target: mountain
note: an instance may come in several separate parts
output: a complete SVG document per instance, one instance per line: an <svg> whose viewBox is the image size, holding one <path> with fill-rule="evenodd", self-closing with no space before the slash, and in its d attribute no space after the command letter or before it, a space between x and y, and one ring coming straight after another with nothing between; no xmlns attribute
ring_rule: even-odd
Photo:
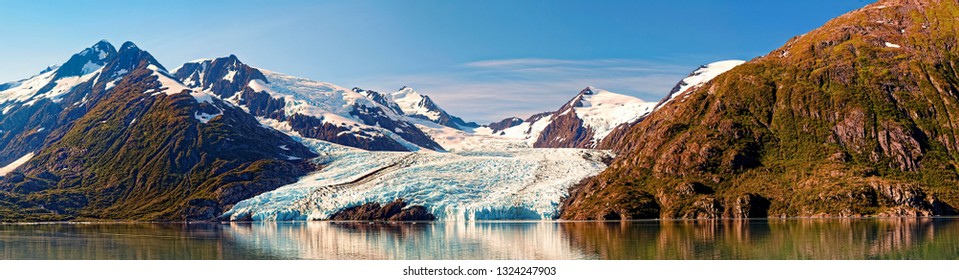
<svg viewBox="0 0 959 280"><path fill-rule="evenodd" d="M692 72L674 86L667 96L662 99L656 106L656 108L661 107L679 97L684 97L688 95L689 91L697 89L717 76L730 70L746 62L742 60L723 60L703 65Z"/></svg>
<svg viewBox="0 0 959 280"><path fill-rule="evenodd" d="M261 125L253 116L205 91L192 89L180 83L148 53L128 41L117 50L107 42L103 41L73 56L64 64L39 75L19 82L0 93L5 107L1 147L7 162L14 162L16 166L6 165L0 181L0 220L128 219L133 220L156 220L209 219L217 216L237 202L294 181L315 168L305 159L317 156L312 151L284 134Z"/></svg>
<svg viewBox="0 0 959 280"><path fill-rule="evenodd" d="M197 60L184 64L171 74L184 84L210 91L215 95L242 108L267 123L294 132L296 136L327 141L348 146L369 150L402 151L416 151L422 149L442 151L442 147L408 121L402 113L397 111L399 107L380 94L359 89L348 89L332 84L295 77L252 67L242 63L235 55L222 58Z"/></svg>
<svg viewBox="0 0 959 280"><path fill-rule="evenodd" d="M479 125L473 122L466 122L460 118L449 114L432 101L429 96L420 94L411 88L403 86L399 91L395 92L390 95L393 102L397 104L404 115L417 118L428 120L438 124L458 129L463 130L479 127Z"/></svg>
<svg viewBox="0 0 959 280"><path fill-rule="evenodd" d="M524 139L531 147L542 148L595 148L600 141L621 124L635 122L650 112L657 103L647 102L637 98L590 87L586 87L556 111L536 114L519 123L513 117L489 126L493 135Z"/></svg>
<svg viewBox="0 0 959 280"><path fill-rule="evenodd" d="M692 91L699 88L717 76L728 71L746 62L741 60L723 60L700 66L686 77L677 83L663 99L653 107L652 111L656 111L675 99L682 97L679 102L684 102L686 96ZM614 149L618 143L621 143L631 127L641 120L641 118L633 121L621 123L617 126L603 138L596 147L600 149Z"/></svg>
<svg viewBox="0 0 959 280"><path fill-rule="evenodd" d="M24 162L38 152L41 146L60 137L65 129L77 118L85 113L96 100L92 97L88 98L87 94L91 92L99 79L104 76L112 78L122 76L131 70L130 66L121 62L116 49L106 41L102 41L72 56L63 64L49 67L37 75L27 79L3 84L0 93L0 149L0 166L8 166L0 176L12 169L11 163Z"/></svg>
<svg viewBox="0 0 959 280"><path fill-rule="evenodd" d="M646 102L637 98L588 87L583 90L552 115L549 124L544 127L534 143L534 147L541 148L593 148L614 129L621 124L634 122L651 112L655 104L651 102Z"/></svg>
<svg viewBox="0 0 959 280"><path fill-rule="evenodd" d="M834 19L819 28L790 40L782 47L725 72L706 83L685 92L681 102L663 102L657 110L632 127L614 148L619 155L602 174L576 187L564 203L562 219L692 218L830 216L920 216L952 214L959 200L959 172L956 167L959 149L954 123L958 123L955 112L959 111L959 73L954 66L959 64L959 29L955 28L959 5L956 1L890 0L872 4Z"/></svg>

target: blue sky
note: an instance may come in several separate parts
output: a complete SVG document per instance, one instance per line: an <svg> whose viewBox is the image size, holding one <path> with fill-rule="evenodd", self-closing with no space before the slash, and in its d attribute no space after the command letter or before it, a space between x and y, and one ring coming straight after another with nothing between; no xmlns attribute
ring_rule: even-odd
<svg viewBox="0 0 959 280"><path fill-rule="evenodd" d="M585 86L593 86L653 101L658 100L680 79L701 64L728 59L749 59L768 53L792 37L818 27L832 18L870 3L858 0L758 1L404 1L6 1L0 2L0 30L5 42L0 45L0 82L29 77L48 65L64 62L70 55L104 38L117 45L130 40L153 55L170 70L189 60L235 54L248 65L349 87L355 86L387 92L409 85L430 96L449 112L477 122L491 122L514 114L523 117L533 113L556 109Z"/></svg>

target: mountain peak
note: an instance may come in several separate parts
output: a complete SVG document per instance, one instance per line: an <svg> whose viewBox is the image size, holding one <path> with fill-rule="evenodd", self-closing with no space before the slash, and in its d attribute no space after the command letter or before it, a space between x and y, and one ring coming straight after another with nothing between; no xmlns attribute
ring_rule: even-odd
<svg viewBox="0 0 959 280"><path fill-rule="evenodd" d="M587 87L582 90L581 90L580 94L587 95L591 95L597 92L597 90L596 88L591 86L587 86Z"/></svg>
<svg viewBox="0 0 959 280"><path fill-rule="evenodd" d="M117 53L113 45L108 42L101 40L93 45L75 54L66 62L55 71L57 71L55 79L64 77L79 76L85 75L94 72L106 64L115 57Z"/></svg>
<svg viewBox="0 0 959 280"><path fill-rule="evenodd" d="M104 39L99 41L89 48L90 49L100 51L108 51L112 50L112 52L115 52L116 50L114 46L111 43Z"/></svg>
<svg viewBox="0 0 959 280"><path fill-rule="evenodd" d="M120 49L122 50L131 49L139 49L137 45L130 41L127 41L122 44Z"/></svg>
<svg viewBox="0 0 959 280"><path fill-rule="evenodd" d="M116 56L116 59L112 60L108 68L116 73L110 74L110 77L119 76L132 70L138 67L142 67L141 64L145 66L154 65L163 72L167 72L167 69L162 65L149 53L137 47L134 43L128 41L122 44Z"/></svg>
<svg viewBox="0 0 959 280"><path fill-rule="evenodd" d="M235 94L243 89L251 80L259 80L265 83L269 83L263 73L256 69L241 62L235 54L231 54L225 57L220 57L212 59L201 59L188 62L175 69L172 73L179 81L190 87L199 87L213 91L216 95L222 98L226 98Z"/></svg>

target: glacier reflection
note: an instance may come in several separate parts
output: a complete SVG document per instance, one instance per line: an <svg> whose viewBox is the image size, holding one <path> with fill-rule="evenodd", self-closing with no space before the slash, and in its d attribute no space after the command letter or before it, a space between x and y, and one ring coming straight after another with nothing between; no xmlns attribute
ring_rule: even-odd
<svg viewBox="0 0 959 280"><path fill-rule="evenodd" d="M249 247L266 249L271 254L286 258L311 259L582 259L597 258L592 254L588 254L575 247L561 231L562 224L553 222L490 222L400 223L328 222L304 222L300 223L276 223L232 224L228 225L234 234L231 239Z"/></svg>

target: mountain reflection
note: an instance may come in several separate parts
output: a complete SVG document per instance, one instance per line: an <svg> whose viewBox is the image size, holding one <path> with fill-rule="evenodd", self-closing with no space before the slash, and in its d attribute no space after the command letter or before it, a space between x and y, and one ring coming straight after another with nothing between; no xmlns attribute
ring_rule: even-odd
<svg viewBox="0 0 959 280"><path fill-rule="evenodd" d="M901 219L799 219L692 221L574 222L457 222L401 223L337 222L183 224L122 223L116 224L0 224L0 259L955 259L959 258L959 220L948 218L925 219L905 218Z"/></svg>
<svg viewBox="0 0 959 280"><path fill-rule="evenodd" d="M152 223L96 223L90 224L54 223L52 224L0 224L0 259L44 259L67 260L110 259L269 259L273 257L231 246L229 240L224 239L217 224L174 224Z"/></svg>
<svg viewBox="0 0 959 280"><path fill-rule="evenodd" d="M904 218L900 219L799 219L775 220L675 221L604 223L563 223L563 231L574 241L575 245L587 252L596 252L601 259L954 259L959 258L959 223L954 219L926 219Z"/></svg>

